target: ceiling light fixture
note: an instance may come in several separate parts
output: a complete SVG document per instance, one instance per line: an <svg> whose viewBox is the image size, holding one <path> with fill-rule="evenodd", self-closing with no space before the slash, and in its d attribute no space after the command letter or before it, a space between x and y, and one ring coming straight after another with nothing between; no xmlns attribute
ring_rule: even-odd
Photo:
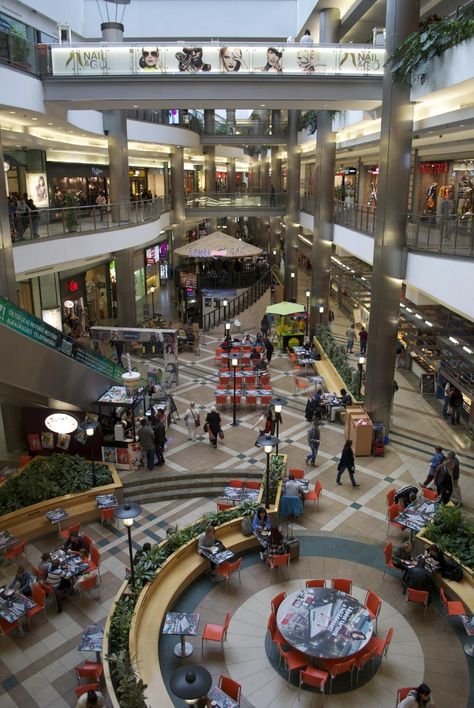
<svg viewBox="0 0 474 708"><path fill-rule="evenodd" d="M455 337L449 336L449 341L450 341L455 344L459 344L459 341L454 338Z"/></svg>
<svg viewBox="0 0 474 708"><path fill-rule="evenodd" d="M471 349L465 346L462 346L463 350L469 354L472 354L473 353Z"/></svg>

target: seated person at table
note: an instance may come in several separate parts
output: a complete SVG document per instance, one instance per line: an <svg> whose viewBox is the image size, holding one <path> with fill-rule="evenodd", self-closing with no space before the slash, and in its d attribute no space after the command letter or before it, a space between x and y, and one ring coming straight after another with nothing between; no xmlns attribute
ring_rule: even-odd
<svg viewBox="0 0 474 708"><path fill-rule="evenodd" d="M268 542L266 552L266 557L269 558L276 556L285 554L287 550L286 544L283 536L278 527L272 527L268 538Z"/></svg>
<svg viewBox="0 0 474 708"><path fill-rule="evenodd" d="M250 360L252 361L256 361L261 359L260 353L258 352L257 351L255 347L253 347L250 356Z"/></svg>
<svg viewBox="0 0 474 708"><path fill-rule="evenodd" d="M262 372L267 371L267 363L264 359L260 358L260 359L256 361L255 368L256 372Z"/></svg>
<svg viewBox="0 0 474 708"><path fill-rule="evenodd" d="M296 481L293 474L289 474L288 479L285 485L285 496L297 496L301 497L302 501L304 500L304 495L301 487Z"/></svg>
<svg viewBox="0 0 474 708"><path fill-rule="evenodd" d="M75 708L101 708L106 705L105 701L102 695L99 691L89 690L88 692L83 694L78 700L76 704Z"/></svg>
<svg viewBox="0 0 474 708"><path fill-rule="evenodd" d="M351 405L352 403L352 398L350 394L349 395L343 387L340 391L340 395L339 404L331 407L330 422L334 422L337 412L345 410L346 406Z"/></svg>
<svg viewBox="0 0 474 708"><path fill-rule="evenodd" d="M142 546L142 548L136 551L135 556L134 554L133 562L134 566L137 565L145 554L149 552L152 548L151 543L147 542L145 542Z"/></svg>
<svg viewBox="0 0 474 708"><path fill-rule="evenodd" d="M79 553L79 557L82 565L85 566L87 563L87 568L84 568L83 572L89 572L92 570L91 569L95 568L95 564L90 560L90 556L89 552L85 549L82 549ZM81 569L82 571L82 567L81 565Z"/></svg>
<svg viewBox="0 0 474 708"><path fill-rule="evenodd" d="M315 392L309 401L309 406L310 410L313 414L312 420L314 416L321 418L326 412L326 406L323 401L323 390L320 388L315 391Z"/></svg>
<svg viewBox="0 0 474 708"><path fill-rule="evenodd" d="M11 589L15 589L17 585L20 593L27 596L31 595L31 588L34 580L33 575L29 572L25 570L24 566L18 565L16 570L16 574L11 582L8 587Z"/></svg>
<svg viewBox="0 0 474 708"><path fill-rule="evenodd" d="M78 554L83 549L88 549L88 544L84 538L77 532L71 532L63 547L64 551Z"/></svg>
<svg viewBox="0 0 474 708"><path fill-rule="evenodd" d="M229 351L232 347L232 340L230 336L231 335L226 335L226 336L220 347L222 349L226 351Z"/></svg>
<svg viewBox="0 0 474 708"><path fill-rule="evenodd" d="M44 580L49 569L51 564L51 557L50 553L43 553L41 557L41 560L38 566L38 568L42 573L41 580Z"/></svg>
<svg viewBox="0 0 474 708"><path fill-rule="evenodd" d="M312 346L310 340L306 340L302 345L302 349L303 348L306 355L307 355L311 354Z"/></svg>
<svg viewBox="0 0 474 708"><path fill-rule="evenodd" d="M244 336L242 339L242 343L245 344L250 344L252 343L252 339L251 335L247 333Z"/></svg>
<svg viewBox="0 0 474 708"><path fill-rule="evenodd" d="M259 535L263 530L269 531L271 528L271 523L265 508L263 507L259 507L253 519L252 524L252 529L255 535Z"/></svg>
<svg viewBox="0 0 474 708"><path fill-rule="evenodd" d="M62 605L61 601L72 591L72 584L70 572L60 567L59 559L54 559L52 562L45 579L46 584L50 585L54 589L57 603L58 613L62 611Z"/></svg>
<svg viewBox="0 0 474 708"><path fill-rule="evenodd" d="M218 546L220 550L223 546L222 542L215 538L215 531L212 526L208 526L204 532L200 534L198 541L198 554L206 556L202 552L203 550L210 551L213 547ZM210 560L210 572L212 576L216 575L216 564Z"/></svg>
<svg viewBox="0 0 474 708"><path fill-rule="evenodd" d="M409 541L404 541L402 545L395 549L392 556L392 560L394 565L398 568L406 572L409 566L406 564L411 562L412 558L413 544ZM404 582L405 578L405 574L402 579Z"/></svg>
<svg viewBox="0 0 474 708"><path fill-rule="evenodd" d="M412 485L406 485L399 490L398 490L394 496L394 503L401 503L404 508L406 507L414 501L415 501L418 491L417 487Z"/></svg>
<svg viewBox="0 0 474 708"><path fill-rule="evenodd" d="M425 567L429 570L433 572L439 569L442 573L445 563L444 555L441 549L435 545L431 545L426 551L424 555Z"/></svg>
<svg viewBox="0 0 474 708"><path fill-rule="evenodd" d="M255 346L262 346L263 344L263 340L261 332L257 332L255 342Z"/></svg>
<svg viewBox="0 0 474 708"><path fill-rule="evenodd" d="M426 708L436 708L435 704L431 699L431 689L425 684L420 684L417 688L411 689L408 693L406 698L399 703L398 702L397 708L417 708L422 705Z"/></svg>
<svg viewBox="0 0 474 708"><path fill-rule="evenodd" d="M404 581L404 589L406 592L406 588L423 591L427 591L429 593L428 602L431 603L431 592L433 588L433 580L430 572L425 567L425 561L423 556L417 558L416 566L414 568L410 568L407 572Z"/></svg>

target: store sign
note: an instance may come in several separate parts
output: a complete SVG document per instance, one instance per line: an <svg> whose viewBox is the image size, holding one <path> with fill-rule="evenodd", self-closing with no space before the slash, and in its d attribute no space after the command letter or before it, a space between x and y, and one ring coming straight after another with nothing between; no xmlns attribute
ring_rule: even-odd
<svg viewBox="0 0 474 708"><path fill-rule="evenodd" d="M449 166L448 162L421 162L419 165L419 173L424 174L447 174L449 171Z"/></svg>
<svg viewBox="0 0 474 708"><path fill-rule="evenodd" d="M349 168L344 168L344 174L347 175L357 174L357 169L354 167L347 167Z"/></svg>
<svg viewBox="0 0 474 708"><path fill-rule="evenodd" d="M164 260L167 258L168 254L168 245L167 241L166 241L159 243L159 258L160 260Z"/></svg>
<svg viewBox="0 0 474 708"><path fill-rule="evenodd" d="M162 46L145 47L138 45L101 45L51 46L52 72L54 76L145 75L152 77L167 74L189 74L193 73L226 74L230 77L245 74L279 74L357 76L383 76L386 50L382 47L349 44L331 47L315 45L276 45L252 44L233 46L220 46L215 43L202 44L198 47L179 44L169 44Z"/></svg>
<svg viewBox="0 0 474 708"><path fill-rule="evenodd" d="M57 414L52 414L47 417L44 422L46 427L50 430L57 433L69 434L75 431L78 427L78 422L75 418L68 414L62 413L55 413Z"/></svg>
<svg viewBox="0 0 474 708"><path fill-rule="evenodd" d="M159 263L160 255L160 251L159 246L155 246L148 249L146 249L146 264L149 265L155 265L158 261Z"/></svg>
<svg viewBox="0 0 474 708"><path fill-rule="evenodd" d="M49 348L67 355L95 371L115 381L121 382L122 369L116 364L88 349L77 344L72 345L72 341L64 337L61 331L49 325L45 322L27 313L4 298L0 297L0 324L20 334Z"/></svg>
<svg viewBox="0 0 474 708"><path fill-rule="evenodd" d="M197 275L193 273L184 272L180 272L180 287L187 288L197 289Z"/></svg>
<svg viewBox="0 0 474 708"><path fill-rule="evenodd" d="M378 175L379 173L379 168L380 167L377 166L369 168L369 173L374 175Z"/></svg>

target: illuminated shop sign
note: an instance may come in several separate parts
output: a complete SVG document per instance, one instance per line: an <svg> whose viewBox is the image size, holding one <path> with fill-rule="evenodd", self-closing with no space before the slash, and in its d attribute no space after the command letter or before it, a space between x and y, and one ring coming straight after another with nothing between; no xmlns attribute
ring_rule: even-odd
<svg viewBox="0 0 474 708"><path fill-rule="evenodd" d="M419 165L419 172L422 174L447 174L449 171L449 166L448 162L444 161L445 162L421 162Z"/></svg>
<svg viewBox="0 0 474 708"><path fill-rule="evenodd" d="M151 47L139 45L85 45L51 46L52 66L52 75L144 75L205 73L214 74L280 74L382 76L384 71L385 49L371 45L339 45L335 46L315 45L254 45L220 46L213 43L197 47L178 44L169 44Z"/></svg>

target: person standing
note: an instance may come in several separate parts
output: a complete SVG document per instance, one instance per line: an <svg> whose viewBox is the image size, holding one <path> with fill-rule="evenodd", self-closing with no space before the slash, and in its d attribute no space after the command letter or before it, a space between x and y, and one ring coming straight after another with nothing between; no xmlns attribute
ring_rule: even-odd
<svg viewBox="0 0 474 708"><path fill-rule="evenodd" d="M449 451L447 454L447 459L453 463L452 471L453 481L453 491L451 497L452 500L453 496L459 507L462 503L462 499L461 492L459 484L460 470L460 466L459 461L454 451Z"/></svg>
<svg viewBox="0 0 474 708"><path fill-rule="evenodd" d="M100 192L97 197L96 200L96 205L99 207L100 221L103 222L105 211L106 213L106 205L107 203L106 198L103 192Z"/></svg>
<svg viewBox="0 0 474 708"><path fill-rule="evenodd" d="M40 216L39 211L33 200L31 198L26 201L27 206L30 210L31 217L30 226L30 230L33 238L39 238L40 236L38 232Z"/></svg>
<svg viewBox="0 0 474 708"><path fill-rule="evenodd" d="M274 351L274 347L270 340L266 337L265 336L264 343L266 351L267 362L269 366L270 365L272 357Z"/></svg>
<svg viewBox="0 0 474 708"><path fill-rule="evenodd" d="M437 468L436 472L435 481L436 489L440 497L440 499L443 504L447 504L450 500L453 491L454 483L453 474L454 476L454 463L452 459L450 460L446 460Z"/></svg>
<svg viewBox="0 0 474 708"><path fill-rule="evenodd" d="M360 349L360 353L361 355L366 353L367 349L368 333L364 326L362 326L359 335Z"/></svg>
<svg viewBox="0 0 474 708"><path fill-rule="evenodd" d="M340 480L344 471L348 471L353 488L361 486L356 481L354 476L355 470L354 454L352 448L352 440L347 439L344 445L339 463L337 468L338 472L336 481L339 486L343 485Z"/></svg>
<svg viewBox="0 0 474 708"><path fill-rule="evenodd" d="M313 40L309 29L306 29L304 33L300 39L300 44L313 44Z"/></svg>
<svg viewBox="0 0 474 708"><path fill-rule="evenodd" d="M451 410L451 425L454 426L460 423L460 411L463 405L463 397L461 391L457 387L453 387L452 393L451 393L449 401L449 406Z"/></svg>
<svg viewBox="0 0 474 708"><path fill-rule="evenodd" d="M452 384L448 381L445 383L444 390L444 402L443 407L442 414L444 418L448 418L448 412L450 397L453 390Z"/></svg>
<svg viewBox="0 0 474 708"><path fill-rule="evenodd" d="M153 429L146 418L141 418L141 427L138 434L140 444L146 458L148 469L151 471L154 467L155 445L155 435Z"/></svg>
<svg viewBox="0 0 474 708"><path fill-rule="evenodd" d="M195 402L190 402L189 406L184 415L184 420L186 424L188 435L188 441L195 441L196 439L197 428L200 424L200 420L199 413L196 412L195 407Z"/></svg>
<svg viewBox="0 0 474 708"><path fill-rule="evenodd" d="M346 352L351 353L353 353L353 350L356 333L355 328L355 324L351 324L349 328L346 331Z"/></svg>
<svg viewBox="0 0 474 708"><path fill-rule="evenodd" d="M166 441L166 430L163 416L159 416L154 419L152 426L154 431L155 441L155 450L157 458L157 465L161 466L165 464L164 453L164 449Z"/></svg>
<svg viewBox="0 0 474 708"><path fill-rule="evenodd" d="M267 337L270 329L270 324L267 313L262 318L260 326L261 332L263 337Z"/></svg>
<svg viewBox="0 0 474 708"><path fill-rule="evenodd" d="M270 193L270 207L275 206L275 188L273 184L271 184Z"/></svg>
<svg viewBox="0 0 474 708"><path fill-rule="evenodd" d="M435 477L436 469L439 465L443 463L445 459L445 455L443 454L442 447L436 445L435 450L435 455L431 458L428 472L427 477L424 482L419 486L426 487L430 485Z"/></svg>
<svg viewBox="0 0 474 708"><path fill-rule="evenodd" d="M215 406L212 406L210 412L207 414L205 424L205 432L208 432L210 442L213 447L217 449L217 438L221 430L221 418Z"/></svg>
<svg viewBox="0 0 474 708"><path fill-rule="evenodd" d="M315 417L311 426L308 428L307 433L308 442L310 449L310 454L306 458L306 463L310 462L311 465L316 466L316 458L318 453L320 442L320 428L318 419Z"/></svg>

